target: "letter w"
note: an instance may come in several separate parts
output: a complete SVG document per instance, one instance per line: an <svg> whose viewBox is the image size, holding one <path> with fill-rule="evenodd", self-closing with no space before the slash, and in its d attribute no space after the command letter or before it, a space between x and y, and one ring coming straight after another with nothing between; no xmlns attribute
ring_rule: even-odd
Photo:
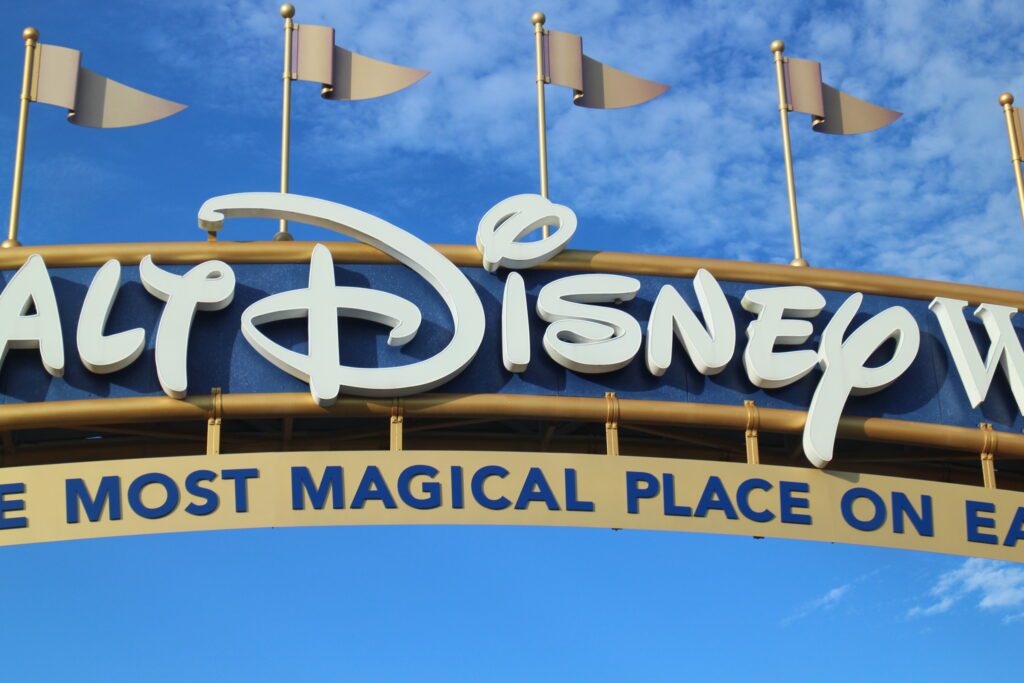
<svg viewBox="0 0 1024 683"><path fill-rule="evenodd" d="M968 302L960 300L938 297L929 304L929 309L935 314L972 407L976 408L985 400L995 375L997 364L1002 366L1021 414L1024 414L1024 352L1011 319L1018 311L1012 307L983 303L975 311L975 315L983 324L990 341L987 357L983 362L962 311Z"/></svg>

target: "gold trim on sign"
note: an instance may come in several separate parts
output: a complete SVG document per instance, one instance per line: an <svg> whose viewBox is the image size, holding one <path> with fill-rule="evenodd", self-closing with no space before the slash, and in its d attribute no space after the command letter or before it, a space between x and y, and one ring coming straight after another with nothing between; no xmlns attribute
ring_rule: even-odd
<svg viewBox="0 0 1024 683"><path fill-rule="evenodd" d="M786 265L699 258L598 251L567 250L551 260L532 269L580 272L598 272L690 278L701 268L708 269L717 279L770 286L800 284L822 289L927 300L940 296L965 300L972 304L989 303L1024 309L1024 292L994 288L896 276L807 267L797 269ZM99 266L112 258L126 265L135 265L148 254L159 264L190 264L215 259L237 264L284 263L308 263L316 242L197 242L91 244L15 247L0 251L0 269L17 269L33 254L40 254L50 268ZM369 245L349 242L325 242L337 263L393 264L398 262ZM481 267L481 255L473 245L432 245L441 253L459 267Z"/></svg>
<svg viewBox="0 0 1024 683"><path fill-rule="evenodd" d="M11 404L0 407L0 432L29 429L68 428L108 424L146 423L161 420L208 420L215 407L211 396L195 396L183 401L165 397L140 397ZM402 415L406 418L479 418L557 420L606 423L609 417L609 401L605 398L495 394L462 394L428 393L401 399ZM974 457L987 449L1001 459L1024 459L1024 435L999 431L997 441L980 429L890 419L843 416L839 423L838 438L886 442L970 453ZM392 418L395 400L342 397L329 408L319 407L308 393L221 394L219 414L223 420L256 419L284 419L300 417L365 417ZM749 410L746 406L617 399L617 426L660 425L712 428L745 432L749 427ZM806 420L806 411L757 407L758 431L800 435Z"/></svg>

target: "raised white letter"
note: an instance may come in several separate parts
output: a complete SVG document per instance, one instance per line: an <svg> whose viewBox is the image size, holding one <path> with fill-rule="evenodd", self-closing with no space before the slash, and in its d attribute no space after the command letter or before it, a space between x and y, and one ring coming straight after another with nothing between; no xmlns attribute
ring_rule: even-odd
<svg viewBox="0 0 1024 683"><path fill-rule="evenodd" d="M982 321L990 341L987 357L983 363L962 311L967 301L938 297L928 306L938 320L955 365L972 407L977 408L985 399L995 375L997 364L1002 366L1021 414L1024 414L1024 351L1011 319L1018 311L1012 307L983 303L975 311L975 316Z"/></svg>
<svg viewBox="0 0 1024 683"><path fill-rule="evenodd" d="M839 419L849 395L868 395L881 390L893 383L914 361L920 345L920 334L917 323L905 308L897 306L882 311L860 326L843 341L846 332L861 304L864 295L855 292L844 302L824 330L818 352L819 361L823 374L811 402L803 435L803 446L807 459L818 468L824 467L831 461ZM890 359L878 367L866 367L867 360L889 339L895 339L896 346Z"/></svg>
<svg viewBox="0 0 1024 683"><path fill-rule="evenodd" d="M319 405L330 405L336 400L340 385L344 383L346 371L356 370L338 364L339 342L337 320L339 316L366 320L391 327L387 343L394 347L403 346L416 336L422 321L421 311L408 300L393 294L367 288L337 286L331 252L318 243L314 248L310 265L308 288L278 293L255 302L242 313L242 334L257 351L275 365L289 373L298 367L304 373L302 378L310 384L312 394ZM308 317L307 329L309 352L307 356L283 347L269 339L257 328L266 322Z"/></svg>
<svg viewBox="0 0 1024 683"><path fill-rule="evenodd" d="M193 267L182 276L164 270L153 263L148 254L140 263L139 270L143 285L150 294L165 303L158 325L155 346L155 362L159 382L167 395L180 399L187 395L187 355L189 335L196 311L216 311L227 307L234 298L235 277L231 268L225 263L217 260L204 262Z"/></svg>
<svg viewBox="0 0 1024 683"><path fill-rule="evenodd" d="M477 246L482 256L482 265L489 272L495 272L499 266L508 268L521 269L531 268L552 258L565 248L575 232L577 221L575 213L568 207L554 203L542 196L533 194L523 194L506 198L490 209L479 222L477 234ZM522 242L522 238L543 225L558 227L549 237L534 241Z"/></svg>
<svg viewBox="0 0 1024 683"><path fill-rule="evenodd" d="M60 377L64 372L64 354L61 324L52 284L43 259L38 255L32 254L7 284L0 296L0 368L10 349L38 349L44 367L51 376ZM35 313L27 314L34 305Z"/></svg>
<svg viewBox="0 0 1024 683"><path fill-rule="evenodd" d="M698 372L704 375L714 375L720 373L732 358L735 347L735 323L726 298L714 277L707 270L699 269L694 280L694 288L707 329L698 320L696 316L677 291L670 285L663 286L656 299L647 326L646 364L649 370L654 376L662 376L671 364L673 335L679 339Z"/></svg>
<svg viewBox="0 0 1024 683"><path fill-rule="evenodd" d="M106 262L95 275L87 292L80 314L77 331L77 346L79 355L86 368L95 373L102 374L112 373L128 366L140 356L145 346L145 332L143 328L135 328L107 336L104 331L119 288L121 266L117 260L111 259Z"/></svg>
<svg viewBox="0 0 1024 683"><path fill-rule="evenodd" d="M531 351L530 346L530 330L527 312L527 303L524 280L519 273L510 272L506 280L502 306L502 352L503 364L509 372L520 373L526 370L530 362Z"/></svg>
<svg viewBox="0 0 1024 683"><path fill-rule="evenodd" d="M784 387L802 378L813 369L817 361L817 352L808 349L785 352L774 352L775 345L797 345L805 342L813 332L813 325L805 320L794 320L783 317L806 318L815 317L825 305L825 300L819 292L807 286L787 286L746 291L740 306L759 317L748 325L746 335L749 340L742 358L749 379L756 386L767 389Z"/></svg>
<svg viewBox="0 0 1024 683"><path fill-rule="evenodd" d="M204 230L219 230L225 217L264 217L299 221L333 230L374 246L419 274L435 289L448 306L453 322L453 337L445 348L428 358L406 365L381 368L364 368L339 365L336 333L338 312L365 317L380 313L381 319L401 313L388 340L392 345L406 342L415 331L406 301L394 295L367 298L368 289L336 287L323 302L317 301L308 288L280 293L253 304L243 315L243 334L259 353L286 372L311 383L311 393L319 405L330 405L341 391L367 396L401 396L426 391L454 378L473 360L484 337L485 317L479 297L467 278L454 264L430 246L409 233L377 217L334 202L296 195L273 193L244 193L211 198L200 208L199 223ZM296 301L310 313L310 356L299 355L269 340L256 329L256 315L295 305ZM333 286L333 266L326 276L319 265L331 261L326 247L316 247L310 270L310 289ZM331 319L336 336L325 338L315 336L321 328L312 319L322 316Z"/></svg>
<svg viewBox="0 0 1024 683"><path fill-rule="evenodd" d="M550 357L564 367L577 372L592 374L609 372L622 368L634 358L642 342L642 334L638 322L627 312L589 304L631 301L640 289L640 282L634 278L608 274L586 274L565 277L545 285L539 293L536 313L549 324L543 336L543 345Z"/></svg>

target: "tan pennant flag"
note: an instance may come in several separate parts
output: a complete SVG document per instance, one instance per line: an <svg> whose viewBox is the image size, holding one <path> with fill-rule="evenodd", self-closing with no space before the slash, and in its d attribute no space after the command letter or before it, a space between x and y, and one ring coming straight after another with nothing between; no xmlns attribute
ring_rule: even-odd
<svg viewBox="0 0 1024 683"><path fill-rule="evenodd" d="M69 109L68 120L77 125L99 128L113 128L139 125L165 118L184 109L184 105L157 97L124 85L82 67L80 51L52 45L37 44L34 49L29 95L31 101L55 105Z"/></svg>
<svg viewBox="0 0 1024 683"><path fill-rule="evenodd" d="M337 46L334 41L335 33L333 28L326 26L295 24L292 47L292 79L322 83L321 95L326 99L350 101L377 98L397 92L414 84L430 72L387 63L372 59Z"/></svg>
<svg viewBox="0 0 1024 683"><path fill-rule="evenodd" d="M852 96L822 82L820 62L793 58L785 58L783 63L787 101L791 110L812 115L812 128L818 132L832 134L858 134L880 129L901 117L902 113L878 106Z"/></svg>
<svg viewBox="0 0 1024 683"><path fill-rule="evenodd" d="M543 37L544 71L545 78L552 84L574 89L574 105L602 109L620 108L643 104L668 90L669 86L634 76L604 64L582 53L582 36L558 31L546 30Z"/></svg>

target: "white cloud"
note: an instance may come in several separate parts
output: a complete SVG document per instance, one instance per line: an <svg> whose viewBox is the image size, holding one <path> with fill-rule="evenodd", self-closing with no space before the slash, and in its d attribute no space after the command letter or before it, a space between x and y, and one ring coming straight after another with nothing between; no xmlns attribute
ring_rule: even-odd
<svg viewBox="0 0 1024 683"><path fill-rule="evenodd" d="M925 607L915 606L908 611L908 617L926 616L930 616L943 613L949 610L956 602L955 598L948 596L942 596L939 600Z"/></svg>
<svg viewBox="0 0 1024 683"><path fill-rule="evenodd" d="M930 591L930 604L912 607L906 615L911 618L931 616L947 612L962 601L975 601L976 606L983 610L1001 611L1024 606L1024 568L1011 564L975 558L969 558L959 568L941 574ZM1024 617L1020 614L1004 616L1004 620L1008 623Z"/></svg>
<svg viewBox="0 0 1024 683"><path fill-rule="evenodd" d="M805 253L813 265L957 280L1008 287L1024 287L1016 256L1024 246L998 93L1009 88L1024 97L1024 56L1006 48L1024 31L1018 0L983 0L934 6L921 0L893 3L871 0L839 5L815 3L700 4L606 1L598 3L566 2L549 9L549 27L581 33L588 53L620 68L673 85L669 93L646 106L602 113L574 108L566 90L548 88L551 197L576 209L583 227L576 246L606 248L584 228L599 219L632 236L630 248L673 254L786 262L790 247L774 77L768 42L786 37L788 54L821 60L825 79L850 93L906 112L902 120L878 133L844 138L811 133L807 116L791 116ZM296 84L294 165L342 179L374 162L376 169L418 155L441 155L483 175L498 169L514 175L528 192L536 185L532 27L527 22L534 5L525 2L305 1L296 20L335 25L340 43L370 56L433 71L429 78L398 96L352 105L319 102L312 84ZM196 98L217 98L225 116L276 118L281 19L262 2L241 0L220 4L181 0L165 10L200 21L186 34L155 29L139 41L160 40L157 50L201 89Z"/></svg>
<svg viewBox="0 0 1024 683"><path fill-rule="evenodd" d="M796 610L780 622L781 626L786 626L796 621L804 618L815 612L823 610L830 610L848 594L854 583L848 583L832 588L821 596L803 605Z"/></svg>

